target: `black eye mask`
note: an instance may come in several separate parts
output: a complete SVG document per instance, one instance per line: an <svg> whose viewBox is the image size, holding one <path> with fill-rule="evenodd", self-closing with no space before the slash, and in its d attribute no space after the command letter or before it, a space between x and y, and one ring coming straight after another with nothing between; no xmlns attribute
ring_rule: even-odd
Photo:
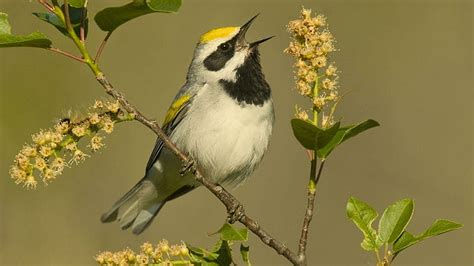
<svg viewBox="0 0 474 266"><path fill-rule="evenodd" d="M204 65L208 70L213 71L218 71L224 67L227 62L228 61L234 56L235 52L235 45L237 40L236 36L230 40L219 45L216 50L207 57L204 61Z"/></svg>

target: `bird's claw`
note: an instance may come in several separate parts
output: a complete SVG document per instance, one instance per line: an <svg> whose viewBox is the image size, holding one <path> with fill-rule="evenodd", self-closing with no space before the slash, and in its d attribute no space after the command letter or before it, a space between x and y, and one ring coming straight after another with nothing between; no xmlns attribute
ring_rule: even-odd
<svg viewBox="0 0 474 266"><path fill-rule="evenodd" d="M190 159L187 160L187 161L183 163L182 167L179 172L181 176L183 176L188 172L190 172L194 174L196 171L195 164L194 160Z"/></svg>
<svg viewBox="0 0 474 266"><path fill-rule="evenodd" d="M245 216L245 213L244 208L242 204L238 203L239 204L234 205L228 212L227 222L231 224L235 223L235 222L240 220L241 218Z"/></svg>

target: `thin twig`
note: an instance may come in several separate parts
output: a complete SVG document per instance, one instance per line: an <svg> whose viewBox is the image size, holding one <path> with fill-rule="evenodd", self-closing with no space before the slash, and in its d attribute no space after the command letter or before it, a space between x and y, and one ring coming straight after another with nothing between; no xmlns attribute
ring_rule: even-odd
<svg viewBox="0 0 474 266"><path fill-rule="evenodd" d="M54 47L50 47L49 49L48 47L48 50L58 53L67 57L71 58L80 62L85 63L85 60L79 57L73 55L67 52L66 52Z"/></svg>
<svg viewBox="0 0 474 266"><path fill-rule="evenodd" d="M320 167L318 171L317 177L316 178L315 183L316 187L319 182L319 180L321 176L323 168L325 164L325 160L322 160Z"/></svg>
<svg viewBox="0 0 474 266"><path fill-rule="evenodd" d="M307 206L303 221L303 222L299 244L298 256L299 260L302 265L306 265L307 261L306 254L306 250L308 239L309 226L313 216L314 208L314 204L316 193L317 185L321 176L323 167L324 167L325 160L322 160L321 164L318 171L316 176L317 160L316 156L311 162L310 184L309 185L307 199Z"/></svg>
<svg viewBox="0 0 474 266"><path fill-rule="evenodd" d="M85 20L87 16L87 10L88 9L84 8L82 10L82 15L80 29L80 39L83 44L85 44Z"/></svg>
<svg viewBox="0 0 474 266"><path fill-rule="evenodd" d="M225 206L229 215L234 215L238 217L237 220L244 225L251 231L261 239L263 243L272 248L279 254L286 258L295 265L301 265L299 260L295 253L273 237L263 229L260 226L255 220L246 215L241 203L231 194L221 186L214 183L204 177L198 169L195 170L195 179L203 185L215 195ZM96 77L98 81L104 88L107 94L118 100L125 110L135 116L135 119L152 130L164 143L167 148L171 151L183 162L188 162L189 158L181 151L175 145L161 129L156 122L147 118L125 98L123 94L114 89L113 87L102 73ZM234 213L237 209L239 213Z"/></svg>
<svg viewBox="0 0 474 266"><path fill-rule="evenodd" d="M52 6L47 2L44 1L46 0L38 0L38 3L42 5L47 9L52 12L54 11L54 7Z"/></svg>
<svg viewBox="0 0 474 266"><path fill-rule="evenodd" d="M112 33L112 31L109 31L103 40L100 46L94 59L94 62L97 64L98 61L106 44Z"/></svg>
<svg viewBox="0 0 474 266"><path fill-rule="evenodd" d="M64 12L66 27L68 30L72 30L72 25L71 25L69 9L68 1L66 0L64 0Z"/></svg>

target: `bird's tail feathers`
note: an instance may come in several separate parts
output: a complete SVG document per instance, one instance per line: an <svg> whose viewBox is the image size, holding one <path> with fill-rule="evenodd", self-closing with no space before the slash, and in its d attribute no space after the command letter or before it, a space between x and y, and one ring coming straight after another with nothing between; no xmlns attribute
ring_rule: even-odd
<svg viewBox="0 0 474 266"><path fill-rule="evenodd" d="M144 178L139 182L128 192L113 205L110 210L101 216L101 221L105 223L117 220L120 224L121 228L124 230L131 227L133 233L138 235L142 232L149 226L153 219L164 205L166 201L161 201L163 202L156 201L157 192L152 183Z"/></svg>

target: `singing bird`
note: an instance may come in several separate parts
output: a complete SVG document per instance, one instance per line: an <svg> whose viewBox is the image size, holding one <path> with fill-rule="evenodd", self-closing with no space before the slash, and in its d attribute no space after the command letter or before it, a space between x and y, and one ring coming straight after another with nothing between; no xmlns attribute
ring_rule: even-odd
<svg viewBox="0 0 474 266"><path fill-rule="evenodd" d="M205 177L216 183L224 185L238 185L249 176L260 162L269 144L274 120L274 110L270 87L265 78L260 64L259 45L272 37L249 43L245 39L245 35L257 15L240 27L227 27L214 29L202 35L195 49L194 56L188 70L185 85L179 90L166 115L162 128L179 149L188 154ZM182 163L158 138L147 164L144 177L128 192L113 205L101 218L102 222L118 221L123 230L131 227L133 234L140 234L148 227L165 203L189 192L200 185L189 172L181 177Z"/></svg>

